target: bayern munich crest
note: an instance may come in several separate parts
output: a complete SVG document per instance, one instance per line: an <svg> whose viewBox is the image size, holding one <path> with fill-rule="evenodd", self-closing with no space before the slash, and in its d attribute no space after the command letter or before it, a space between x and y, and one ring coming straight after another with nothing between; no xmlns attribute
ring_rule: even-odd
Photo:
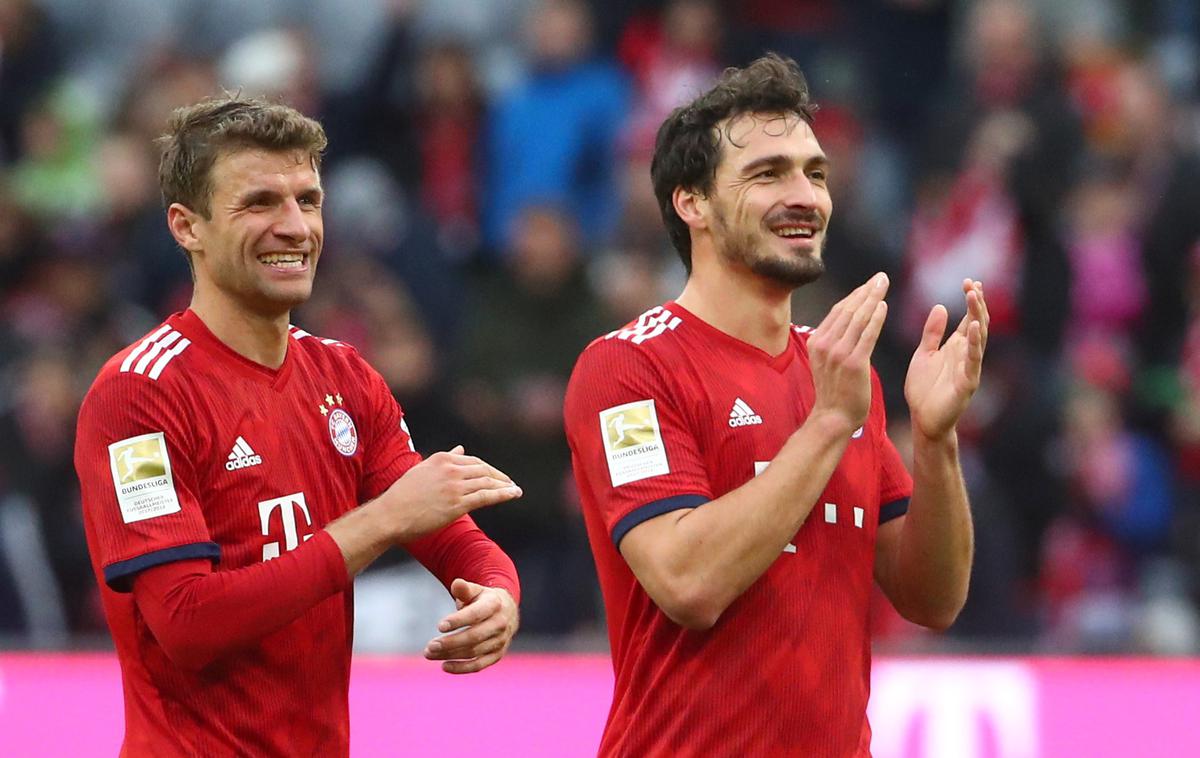
<svg viewBox="0 0 1200 758"><path fill-rule="evenodd" d="M329 413L328 424L330 438L336 450L344 456L352 456L357 451L358 443L358 435L356 427L349 413L339 407Z"/></svg>

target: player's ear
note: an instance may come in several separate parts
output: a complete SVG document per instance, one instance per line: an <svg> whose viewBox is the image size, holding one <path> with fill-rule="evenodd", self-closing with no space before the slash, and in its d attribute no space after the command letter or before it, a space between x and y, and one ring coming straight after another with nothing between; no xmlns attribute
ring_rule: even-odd
<svg viewBox="0 0 1200 758"><path fill-rule="evenodd" d="M167 210L167 222L169 230L178 244L190 253L200 252L203 248L200 238L198 227L204 220L200 215L180 203L172 203Z"/></svg>
<svg viewBox="0 0 1200 758"><path fill-rule="evenodd" d="M673 206L680 219L692 229L706 229L708 225L707 217L709 206L708 198L696 191L679 186L675 188L672 197Z"/></svg>

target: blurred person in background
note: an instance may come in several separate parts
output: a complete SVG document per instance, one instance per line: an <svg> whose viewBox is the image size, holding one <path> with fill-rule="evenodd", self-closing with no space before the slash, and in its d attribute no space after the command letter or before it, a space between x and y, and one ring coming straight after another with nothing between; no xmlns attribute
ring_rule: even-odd
<svg viewBox="0 0 1200 758"><path fill-rule="evenodd" d="M955 268L951 260L966 264L988 282L994 337L1017 334L1049 360L1059 347L1067 313L1062 294L1069 278L1066 256L1057 234L1057 213L1076 166L1082 142L1076 117L1063 91L1059 62L1044 43L1031 5L1023 0L986 0L969 6L961 49L966 65L928 116L927 143L918 182L906 281L904 312L909 335L919 331L924 302L950 302L957 291L955 277L939 277L937 272Z"/></svg>
<svg viewBox="0 0 1200 758"><path fill-rule="evenodd" d="M659 130L651 173L663 219L690 276L681 295L588 345L571 376L564 413L575 475L604 596L616 683L600 755L725 754L869 755L871 730L865 716L869 686L869 598L875 580L906 619L940 630L950 626L966 600L973 545L971 518L959 460L956 426L978 385L988 324L981 284L961 281L968 312L943 345L949 314L940 304L930 311L904 385L913 428L914 476L910 476L887 434L882 389L869 361L886 316L887 277L879 272L835 306L816 330L791 324L792 293L822 275L825 232L832 212L830 166L811 127L815 110L796 62L768 55L741 69L728 69L714 87L672 113Z"/></svg>
<svg viewBox="0 0 1200 758"><path fill-rule="evenodd" d="M188 257L195 283L191 306L106 362L80 409L74 454L92 563L121 666L126 712L123 755L215 753L348 755L352 578L393 545L406 548L446 585L459 608L443 619L424 653L451 673L474 673L500 660L517 628L518 583L511 561L472 522L466 513L522 494L505 474L457 448L424 459L416 452L400 409L382 378L346 343L319 338L288 324L291 309L308 299L324 237L319 166L326 139L320 124L283 105L225 97L176 110L164 139L159 173L170 232ZM164 706L176 715L168 724L157 717Z"/></svg>
<svg viewBox="0 0 1200 758"><path fill-rule="evenodd" d="M520 481L526 496L522 508L478 514L481 526L514 558L526 592L522 612L523 629L530 634L569 634L595 621L596 582L587 557L582 523L569 480L569 452L562 435L562 403L573 360L601 325L600 305L585 276L583 243L577 226L562 208L532 204L519 214L505 268L480 285L457 366L457 404L462 417L479 437L481 455Z"/></svg>
<svg viewBox="0 0 1200 758"><path fill-rule="evenodd" d="M0 110L0 167L16 162L23 154L21 135L22 116L33 108L63 67L62 41L58 36L45 9L36 0L6 0L0 4L0 103L5 104Z"/></svg>
<svg viewBox="0 0 1200 758"><path fill-rule="evenodd" d="M1095 345L1091 353L1077 357L1079 380L1068 397L1062 443L1069 484L1069 509L1050 525L1044 547L1042 583L1046 591L1047 628L1044 636L1053 649L1111 653L1132 648L1138 598L1145 570L1165 554L1176 503L1170 461L1161 444L1154 437L1130 428L1124 417L1120 384L1130 380L1122 358L1103 353L1120 347Z"/></svg>
<svg viewBox="0 0 1200 758"><path fill-rule="evenodd" d="M533 203L555 203L566 211L586 239L597 245L606 242L613 234L620 207L615 175L620 137L629 111L629 83L620 68L593 53L590 10L583 0L543 0L532 7L527 18L530 72L525 80L496 99L488 116L484 221L486 240L498 256L510 247L522 209Z"/></svg>
<svg viewBox="0 0 1200 758"><path fill-rule="evenodd" d="M627 152L648 158L653 151L654 137L659 125L673 109L712 84L721 72L720 60L722 20L718 6L713 0L672 0L666 3L657 19L645 18L635 19L626 27L620 42L621 60L633 74L635 97L625 140Z"/></svg>

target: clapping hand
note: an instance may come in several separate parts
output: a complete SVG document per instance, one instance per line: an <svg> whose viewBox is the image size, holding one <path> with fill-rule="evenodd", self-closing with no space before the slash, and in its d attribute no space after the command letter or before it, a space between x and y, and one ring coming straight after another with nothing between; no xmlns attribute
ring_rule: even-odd
<svg viewBox="0 0 1200 758"><path fill-rule="evenodd" d="M984 351L987 343L989 317L981 282L965 279L962 286L968 310L957 328L943 344L942 339L948 323L948 311L940 304L933 307L925 323L921 340L911 360L905 384L905 396L908 403L914 432L930 439L942 439L951 433L979 385Z"/></svg>

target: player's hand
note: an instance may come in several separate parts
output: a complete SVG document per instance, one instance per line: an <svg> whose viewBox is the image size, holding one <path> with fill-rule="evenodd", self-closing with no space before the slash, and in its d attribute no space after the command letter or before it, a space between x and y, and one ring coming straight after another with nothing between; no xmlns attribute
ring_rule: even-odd
<svg viewBox="0 0 1200 758"><path fill-rule="evenodd" d="M447 452L439 452L415 465L397 480L375 503L385 510L393 541L406 543L442 528L462 515L482 507L498 504L522 496L522 491L507 475L478 458L466 455L461 445Z"/></svg>
<svg viewBox="0 0 1200 758"><path fill-rule="evenodd" d="M830 416L842 424L847 435L865 423L869 411L871 397L870 358L887 315L887 305L883 300L890 282L885 274L880 272L836 304L810 337L807 343L816 395L811 417Z"/></svg>
<svg viewBox="0 0 1200 758"><path fill-rule="evenodd" d="M464 674L477 672L499 661L507 650L519 626L518 608L512 596L503 588L487 587L458 578L452 583L451 594L455 597L457 610L439 623L438 628L443 634L429 642L424 652L426 659L443 661L442 667L447 673Z"/></svg>
<svg viewBox="0 0 1200 758"><path fill-rule="evenodd" d="M981 283L967 278L962 283L968 310L956 329L945 342L940 344L949 320L947 310L940 304L933 307L926 321L920 343L911 360L905 384L905 396L908 403L914 432L930 439L942 439L952 431L979 385L990 320Z"/></svg>

